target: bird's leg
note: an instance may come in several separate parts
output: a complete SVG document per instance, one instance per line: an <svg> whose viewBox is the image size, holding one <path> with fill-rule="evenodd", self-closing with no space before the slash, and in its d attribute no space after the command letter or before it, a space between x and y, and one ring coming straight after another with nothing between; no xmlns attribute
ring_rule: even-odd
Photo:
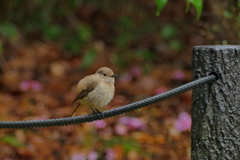
<svg viewBox="0 0 240 160"><path fill-rule="evenodd" d="M97 114L99 117L99 119L103 119L104 118L104 114L100 112L100 111L95 108L93 110L93 108L89 106L93 112L93 114Z"/></svg>
<svg viewBox="0 0 240 160"><path fill-rule="evenodd" d="M71 116L72 117L74 117L77 111L83 107L82 105L78 104L76 108L74 110Z"/></svg>
<svg viewBox="0 0 240 160"><path fill-rule="evenodd" d="M100 112L99 110L95 108L95 110L100 117L100 119L104 119L105 115L104 117L104 113Z"/></svg>
<svg viewBox="0 0 240 160"><path fill-rule="evenodd" d="M93 112L93 114L96 114L97 113L93 108L89 106Z"/></svg>

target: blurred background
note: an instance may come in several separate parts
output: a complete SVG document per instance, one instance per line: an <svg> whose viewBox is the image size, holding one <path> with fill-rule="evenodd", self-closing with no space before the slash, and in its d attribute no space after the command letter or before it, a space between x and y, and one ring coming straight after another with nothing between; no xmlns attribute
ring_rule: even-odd
<svg viewBox="0 0 240 160"><path fill-rule="evenodd" d="M227 1L214 0L204 1L200 19L197 20L196 8L191 5L186 13L186 0L170 0L157 17L156 14L156 2L148 0L116 1L106 0L102 1L90 0L44 0L40 1L22 0L2 0L0 7L0 117L0 121L29 120L69 117L77 104L71 104L76 95L76 86L79 80L85 76L94 73L99 67L106 66L111 68L119 75L116 81L116 92L114 98L106 108L109 109L128 104L163 92L191 81L191 52L193 46L204 45L239 44L240 28L239 0ZM33 129L5 129L0 131L0 157L4 160L62 160L184 160L189 160L191 151L190 141L191 119L191 90L173 98L145 108L122 115L95 122L70 126ZM91 114L91 109L83 108L77 115Z"/></svg>

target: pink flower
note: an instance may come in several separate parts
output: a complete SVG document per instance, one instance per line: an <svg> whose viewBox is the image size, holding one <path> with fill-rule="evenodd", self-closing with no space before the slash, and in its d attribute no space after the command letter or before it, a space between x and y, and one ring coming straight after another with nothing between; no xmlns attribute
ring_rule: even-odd
<svg viewBox="0 0 240 160"><path fill-rule="evenodd" d="M178 117L179 118L175 121L175 125L174 123L176 129L180 131L180 132L185 131L191 128L191 121L192 123L191 117L188 113L184 112L181 112Z"/></svg>
<svg viewBox="0 0 240 160"><path fill-rule="evenodd" d="M92 122L97 128L101 129L105 128L107 124L106 124L105 120L100 120Z"/></svg>
<svg viewBox="0 0 240 160"><path fill-rule="evenodd" d="M86 157L82 154L74 154L71 158L71 160L86 160Z"/></svg>
<svg viewBox="0 0 240 160"><path fill-rule="evenodd" d="M28 90L36 91L40 91L42 89L42 85L37 81L33 80L24 80L26 81L22 81L20 84L20 89L23 91L30 91Z"/></svg>
<svg viewBox="0 0 240 160"><path fill-rule="evenodd" d="M97 160L97 156L98 157L96 152L94 151L90 151L88 154L88 160Z"/></svg>
<svg viewBox="0 0 240 160"><path fill-rule="evenodd" d="M120 123L116 125L114 129L116 133L116 134L121 135L122 135L126 134L128 130L126 125L122 124L121 125Z"/></svg>
<svg viewBox="0 0 240 160"><path fill-rule="evenodd" d="M139 67L135 67L131 69L131 71L132 75L136 77L137 76L141 75L141 68Z"/></svg>
<svg viewBox="0 0 240 160"><path fill-rule="evenodd" d="M145 122L142 120L138 118L130 118L130 123L128 125L129 128L132 129L144 129L145 127Z"/></svg>
<svg viewBox="0 0 240 160"><path fill-rule="evenodd" d="M145 122L142 120L141 119L132 117L133 118L127 117L121 117L119 120L120 123L125 125L130 129L144 129L145 127Z"/></svg>
<svg viewBox="0 0 240 160"><path fill-rule="evenodd" d="M141 68L139 67L134 67L130 69L130 71L121 76L120 77L119 81L122 82L126 82L124 83L132 81L134 78L139 76L140 74L141 76Z"/></svg>
<svg viewBox="0 0 240 160"><path fill-rule="evenodd" d="M115 151L112 149L107 149L106 152L106 160L115 160L116 159L116 155L117 155Z"/></svg>
<svg viewBox="0 0 240 160"><path fill-rule="evenodd" d="M121 117L118 121L123 124L128 124L130 119L129 117L123 116L125 117Z"/></svg>
<svg viewBox="0 0 240 160"><path fill-rule="evenodd" d="M174 72L173 75L173 79L176 80L184 80L185 78L185 74L182 70L178 70Z"/></svg>

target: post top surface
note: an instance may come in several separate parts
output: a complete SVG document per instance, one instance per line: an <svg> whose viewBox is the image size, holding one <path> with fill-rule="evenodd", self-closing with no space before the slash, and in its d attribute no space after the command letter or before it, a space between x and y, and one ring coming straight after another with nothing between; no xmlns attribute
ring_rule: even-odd
<svg viewBox="0 0 240 160"><path fill-rule="evenodd" d="M202 46L195 46L192 48L197 49L205 49L203 48L208 49L234 49L235 48L240 49L240 45L204 45Z"/></svg>

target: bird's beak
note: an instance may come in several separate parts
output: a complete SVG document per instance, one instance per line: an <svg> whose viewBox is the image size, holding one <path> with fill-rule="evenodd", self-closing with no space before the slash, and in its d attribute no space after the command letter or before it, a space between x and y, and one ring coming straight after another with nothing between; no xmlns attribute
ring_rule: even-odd
<svg viewBox="0 0 240 160"><path fill-rule="evenodd" d="M113 75L110 76L112 77L117 77L117 74L113 74Z"/></svg>

